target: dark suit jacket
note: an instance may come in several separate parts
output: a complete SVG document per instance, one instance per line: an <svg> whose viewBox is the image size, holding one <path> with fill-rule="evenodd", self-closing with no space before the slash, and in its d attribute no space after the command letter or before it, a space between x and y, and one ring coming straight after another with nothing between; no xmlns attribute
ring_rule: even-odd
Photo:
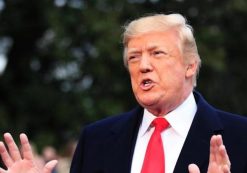
<svg viewBox="0 0 247 173"><path fill-rule="evenodd" d="M71 173L130 173L132 158L139 126L141 122L143 114L143 108L139 107L129 112L108 118L97 122L85 127L81 134L77 148L74 155L71 167ZM194 163L198 165L202 173L206 173L209 160L209 145L210 139L213 134L222 134L224 143L231 161L231 173L247 173L247 119L241 116L235 115L215 109L206 102L199 93L194 93L198 109L179 157L174 170L174 173L184 173L188 172L188 166L190 163Z"/></svg>

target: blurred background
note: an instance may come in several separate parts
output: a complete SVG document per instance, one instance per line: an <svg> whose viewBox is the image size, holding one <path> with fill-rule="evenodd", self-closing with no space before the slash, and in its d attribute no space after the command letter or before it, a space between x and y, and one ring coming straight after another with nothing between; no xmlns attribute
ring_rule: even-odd
<svg viewBox="0 0 247 173"><path fill-rule="evenodd" d="M44 148L51 146L61 155L71 154L71 148L76 142L82 127L89 123L130 109L136 106L136 102L132 94L128 73L123 65L122 56L123 47L121 43L123 25L128 21L150 13L168 13L177 12L183 14L193 27L202 63L197 89L203 94L208 101L218 108L243 115L247 115L247 31L247 0L206 0L200 1L192 0L50 0L31 1L25 0L0 0L0 134L9 131L17 139L20 132L26 132L33 143L37 153L44 153Z"/></svg>

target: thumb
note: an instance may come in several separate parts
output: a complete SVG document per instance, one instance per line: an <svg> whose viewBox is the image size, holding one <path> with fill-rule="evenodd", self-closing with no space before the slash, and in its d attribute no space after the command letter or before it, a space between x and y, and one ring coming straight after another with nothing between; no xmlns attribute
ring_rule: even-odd
<svg viewBox="0 0 247 173"><path fill-rule="evenodd" d="M46 163L43 169L43 173L51 173L52 171L55 167L58 162L57 160L51 160L53 161L48 161L50 162Z"/></svg>
<svg viewBox="0 0 247 173"><path fill-rule="evenodd" d="M188 167L189 173L200 173L200 171L197 165L195 164L190 164Z"/></svg>

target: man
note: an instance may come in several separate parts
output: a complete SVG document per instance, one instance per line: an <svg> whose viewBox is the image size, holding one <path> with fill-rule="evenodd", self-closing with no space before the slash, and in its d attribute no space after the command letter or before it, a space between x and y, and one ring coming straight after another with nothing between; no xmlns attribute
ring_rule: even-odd
<svg viewBox="0 0 247 173"><path fill-rule="evenodd" d="M133 21L126 26L123 38L124 48L124 62L129 72L133 91L139 106L131 111L99 121L83 129L71 166L71 173L145 173L173 173L200 173L230 173L230 168L232 173L247 173L247 119L239 116L217 110L209 105L198 92L192 91L196 84L196 77L199 70L200 60L191 27L186 22L183 16L176 14L165 15L158 14L140 18ZM24 171L31 170L19 163L27 160L32 161L32 156L26 135L21 134L21 142L25 149L22 158L10 134L5 134L5 140L10 152L0 142L0 152L5 164L7 163L8 172L4 170L0 173L15 173L15 168L21 165ZM57 162L53 161L46 164L44 173L48 173ZM164 126L166 122L166 129L160 129Z"/></svg>

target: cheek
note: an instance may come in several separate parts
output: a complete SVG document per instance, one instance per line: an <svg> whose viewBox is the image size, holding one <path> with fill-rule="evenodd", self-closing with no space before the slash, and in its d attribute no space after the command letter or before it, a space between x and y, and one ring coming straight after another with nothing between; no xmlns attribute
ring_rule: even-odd
<svg viewBox="0 0 247 173"><path fill-rule="evenodd" d="M131 76L131 84L133 91L136 86L136 82L135 79Z"/></svg>
<svg viewBox="0 0 247 173"><path fill-rule="evenodd" d="M132 88L134 91L136 87L137 88L138 83L138 79L137 81L138 77L135 73L131 72L129 73L132 87Z"/></svg>
<svg viewBox="0 0 247 173"><path fill-rule="evenodd" d="M168 66L164 67L163 65L163 69L159 72L160 81L162 81L162 85L165 87L172 86L172 87L176 87L177 85L181 85L185 78L185 70L184 72L183 68L175 66Z"/></svg>

